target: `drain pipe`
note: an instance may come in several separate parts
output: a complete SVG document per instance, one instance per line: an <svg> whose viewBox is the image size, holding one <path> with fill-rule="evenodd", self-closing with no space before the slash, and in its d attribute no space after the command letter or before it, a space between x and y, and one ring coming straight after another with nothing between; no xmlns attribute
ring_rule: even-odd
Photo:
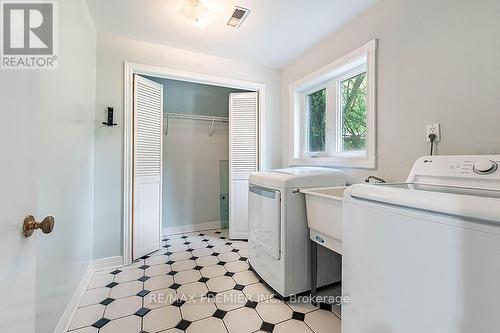
<svg viewBox="0 0 500 333"><path fill-rule="evenodd" d="M374 183L385 183L387 182L383 179L376 176L371 175L369 176L365 179L366 184L367 183L371 183L371 180L374 180Z"/></svg>

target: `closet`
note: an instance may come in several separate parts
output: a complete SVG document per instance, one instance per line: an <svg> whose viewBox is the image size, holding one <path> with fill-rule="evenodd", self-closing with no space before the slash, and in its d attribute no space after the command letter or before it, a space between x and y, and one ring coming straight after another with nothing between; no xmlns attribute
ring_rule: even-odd
<svg viewBox="0 0 500 333"><path fill-rule="evenodd" d="M248 174L257 170L258 161L257 140L257 93L237 89L142 75L146 78L163 86L163 109L161 205L162 234L168 234L222 227L227 229L230 219L246 221L247 210L245 205L248 188ZM236 223L234 227L236 238L245 238L247 230ZM237 196L235 202L242 201L241 205L232 207L230 197ZM230 149L232 145L238 149Z"/></svg>

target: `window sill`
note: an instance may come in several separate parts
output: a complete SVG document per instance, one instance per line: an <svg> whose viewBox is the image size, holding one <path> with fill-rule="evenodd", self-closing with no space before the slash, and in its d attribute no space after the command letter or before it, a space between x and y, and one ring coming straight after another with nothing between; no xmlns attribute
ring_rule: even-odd
<svg viewBox="0 0 500 333"><path fill-rule="evenodd" d="M372 169L376 168L375 158L368 158L363 155L363 157L330 157L332 156L324 157L320 157L312 158L308 157L304 158L295 158L289 159L288 164L292 166L319 166L332 167L351 168Z"/></svg>

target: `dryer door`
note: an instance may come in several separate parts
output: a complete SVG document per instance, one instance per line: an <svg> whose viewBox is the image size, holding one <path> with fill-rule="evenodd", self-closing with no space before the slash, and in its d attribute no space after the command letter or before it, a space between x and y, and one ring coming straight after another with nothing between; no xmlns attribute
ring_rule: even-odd
<svg viewBox="0 0 500 333"><path fill-rule="evenodd" d="M250 184L249 189L249 228L251 241L257 246L270 255L279 260L280 258L280 236L281 214L281 194L279 190L261 187L256 185Z"/></svg>

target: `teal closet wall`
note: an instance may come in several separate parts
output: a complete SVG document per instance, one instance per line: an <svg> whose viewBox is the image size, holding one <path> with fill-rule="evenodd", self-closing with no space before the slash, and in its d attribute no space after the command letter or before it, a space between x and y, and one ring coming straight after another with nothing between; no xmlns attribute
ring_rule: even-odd
<svg viewBox="0 0 500 333"><path fill-rule="evenodd" d="M228 117L229 113L229 105L228 101L230 93L245 92L245 90L234 89L230 88L216 86L161 78L142 75L146 78L159 83L163 85L164 89L164 112L173 113L181 113L202 115Z"/></svg>

